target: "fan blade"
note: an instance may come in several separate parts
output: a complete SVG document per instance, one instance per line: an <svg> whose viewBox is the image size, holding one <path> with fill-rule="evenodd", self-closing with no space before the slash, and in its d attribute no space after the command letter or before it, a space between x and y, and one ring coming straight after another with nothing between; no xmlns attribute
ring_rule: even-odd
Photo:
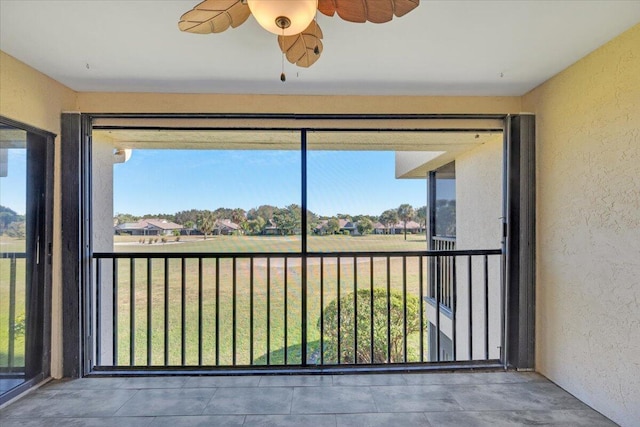
<svg viewBox="0 0 640 427"><path fill-rule="evenodd" d="M321 40L323 36L321 29L315 20L302 32L296 35L288 36L278 36L278 42L281 50L286 56L288 61L298 66L307 68L314 64L319 58L322 52L323 48Z"/></svg>
<svg viewBox="0 0 640 427"><path fill-rule="evenodd" d="M323 14L327 16L334 16L336 9L335 0L318 0L318 10Z"/></svg>
<svg viewBox="0 0 640 427"><path fill-rule="evenodd" d="M394 9L394 13L396 17L401 17L418 7L419 3L419 0L395 0Z"/></svg>
<svg viewBox="0 0 640 427"><path fill-rule="evenodd" d="M180 30L182 31L201 34L218 33L225 31L230 27L236 28L247 20L251 13L249 7L240 0L205 0L197 5L190 11L182 15L178 24Z"/></svg>
<svg viewBox="0 0 640 427"><path fill-rule="evenodd" d="M338 16L347 21L359 23L367 22L378 23L383 23L391 21L394 15L400 17L415 9L419 4L419 0L324 0L322 7L326 9L320 9L320 2L319 5L319 10L326 15L332 16L333 12L337 12Z"/></svg>

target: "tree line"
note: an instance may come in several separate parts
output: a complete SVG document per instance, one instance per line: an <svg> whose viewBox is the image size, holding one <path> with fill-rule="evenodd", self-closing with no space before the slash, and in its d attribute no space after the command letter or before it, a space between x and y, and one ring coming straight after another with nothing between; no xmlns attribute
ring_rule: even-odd
<svg viewBox="0 0 640 427"><path fill-rule="evenodd" d="M237 225L243 233L256 235L261 234L269 227L277 234L285 235L300 234L301 222L301 207L295 203L284 207L269 205L263 205L246 211L241 208L231 208L221 207L214 210L190 209L177 212L173 214L160 213L137 216L125 213L119 213L115 215L114 220L115 224L136 222L146 219L162 219L182 225L188 230L198 230L206 236L214 231L219 220L227 220ZM415 208L409 204L402 204L396 208L388 209L376 216L364 214L354 215L339 213L334 216L323 216L307 211L307 234L313 231L321 222L325 222L324 229L327 234L335 234L339 232L341 219L354 223L360 234L368 234L373 231L375 223L381 223L387 230L399 224L403 224L405 237L407 223L411 221L417 221L421 228L426 228L427 214L427 206ZM436 206L436 225L441 227L438 234L447 235L455 235L455 200L438 200Z"/></svg>

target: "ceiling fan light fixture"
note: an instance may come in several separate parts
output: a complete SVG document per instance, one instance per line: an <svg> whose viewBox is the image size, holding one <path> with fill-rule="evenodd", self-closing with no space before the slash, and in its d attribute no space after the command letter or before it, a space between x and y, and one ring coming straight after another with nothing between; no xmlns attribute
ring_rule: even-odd
<svg viewBox="0 0 640 427"><path fill-rule="evenodd" d="M251 12L261 26L268 31L275 34L285 36L299 34L307 28L316 15L318 0L248 0L247 3ZM288 23L289 25L283 28Z"/></svg>

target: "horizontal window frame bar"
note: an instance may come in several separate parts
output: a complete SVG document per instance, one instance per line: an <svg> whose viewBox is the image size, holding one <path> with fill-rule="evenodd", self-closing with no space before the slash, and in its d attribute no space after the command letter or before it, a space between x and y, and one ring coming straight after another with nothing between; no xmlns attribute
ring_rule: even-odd
<svg viewBox="0 0 640 427"><path fill-rule="evenodd" d="M469 249L471 250L413 251L373 252L309 252L305 253L301 252L226 252L222 253L204 252L186 252L182 253L176 252L151 253L137 252L132 253L128 252L93 252L93 259L126 259L130 258L137 259L196 259L200 258L205 259L209 259L270 258L326 258L349 257L364 258L368 257L381 258L417 257L460 256L503 255L502 249Z"/></svg>
<svg viewBox="0 0 640 427"><path fill-rule="evenodd" d="M199 367L185 366L171 366L133 367L119 366L115 368L99 366L95 366L85 377L107 377L111 376L128 377L163 376L235 376L258 375L304 375L312 374L317 375L367 373L387 373L391 372L404 373L432 371L450 371L455 370L459 371L496 370L504 371L504 367L498 359L490 360L447 362L416 362L389 364L355 365L351 364L335 365L273 365L261 367L253 366L242 367L206 366Z"/></svg>

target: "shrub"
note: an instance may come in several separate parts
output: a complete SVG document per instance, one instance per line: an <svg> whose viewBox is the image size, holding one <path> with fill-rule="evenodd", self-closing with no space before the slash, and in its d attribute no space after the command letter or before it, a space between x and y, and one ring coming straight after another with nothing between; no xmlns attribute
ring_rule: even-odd
<svg viewBox="0 0 640 427"><path fill-rule="evenodd" d="M175 239L176 242L179 242L180 240L180 236L176 236Z"/></svg>
<svg viewBox="0 0 640 427"><path fill-rule="evenodd" d="M161 241L163 244L167 243L167 239L166 237L162 237L161 240Z"/></svg>
<svg viewBox="0 0 640 427"><path fill-rule="evenodd" d="M371 297L369 289L357 290L358 329L357 346L357 354L355 354L354 331L354 292L340 298L340 363L387 363L387 291L383 288L375 288L373 293L374 309L373 331L374 347L373 361L371 353L371 324L370 317ZM390 295L391 317L390 340L391 345L390 362L402 362L404 358L403 349L404 344L403 329L404 309L402 292L393 290ZM331 362L338 362L337 346L338 342L337 338L338 314L336 298L324 308L324 359ZM413 295L407 294L407 337L408 341L411 336L420 333L419 298ZM416 358L415 349L408 348L408 357L412 359ZM422 317L426 325L426 316ZM320 320L317 326L320 330Z"/></svg>

